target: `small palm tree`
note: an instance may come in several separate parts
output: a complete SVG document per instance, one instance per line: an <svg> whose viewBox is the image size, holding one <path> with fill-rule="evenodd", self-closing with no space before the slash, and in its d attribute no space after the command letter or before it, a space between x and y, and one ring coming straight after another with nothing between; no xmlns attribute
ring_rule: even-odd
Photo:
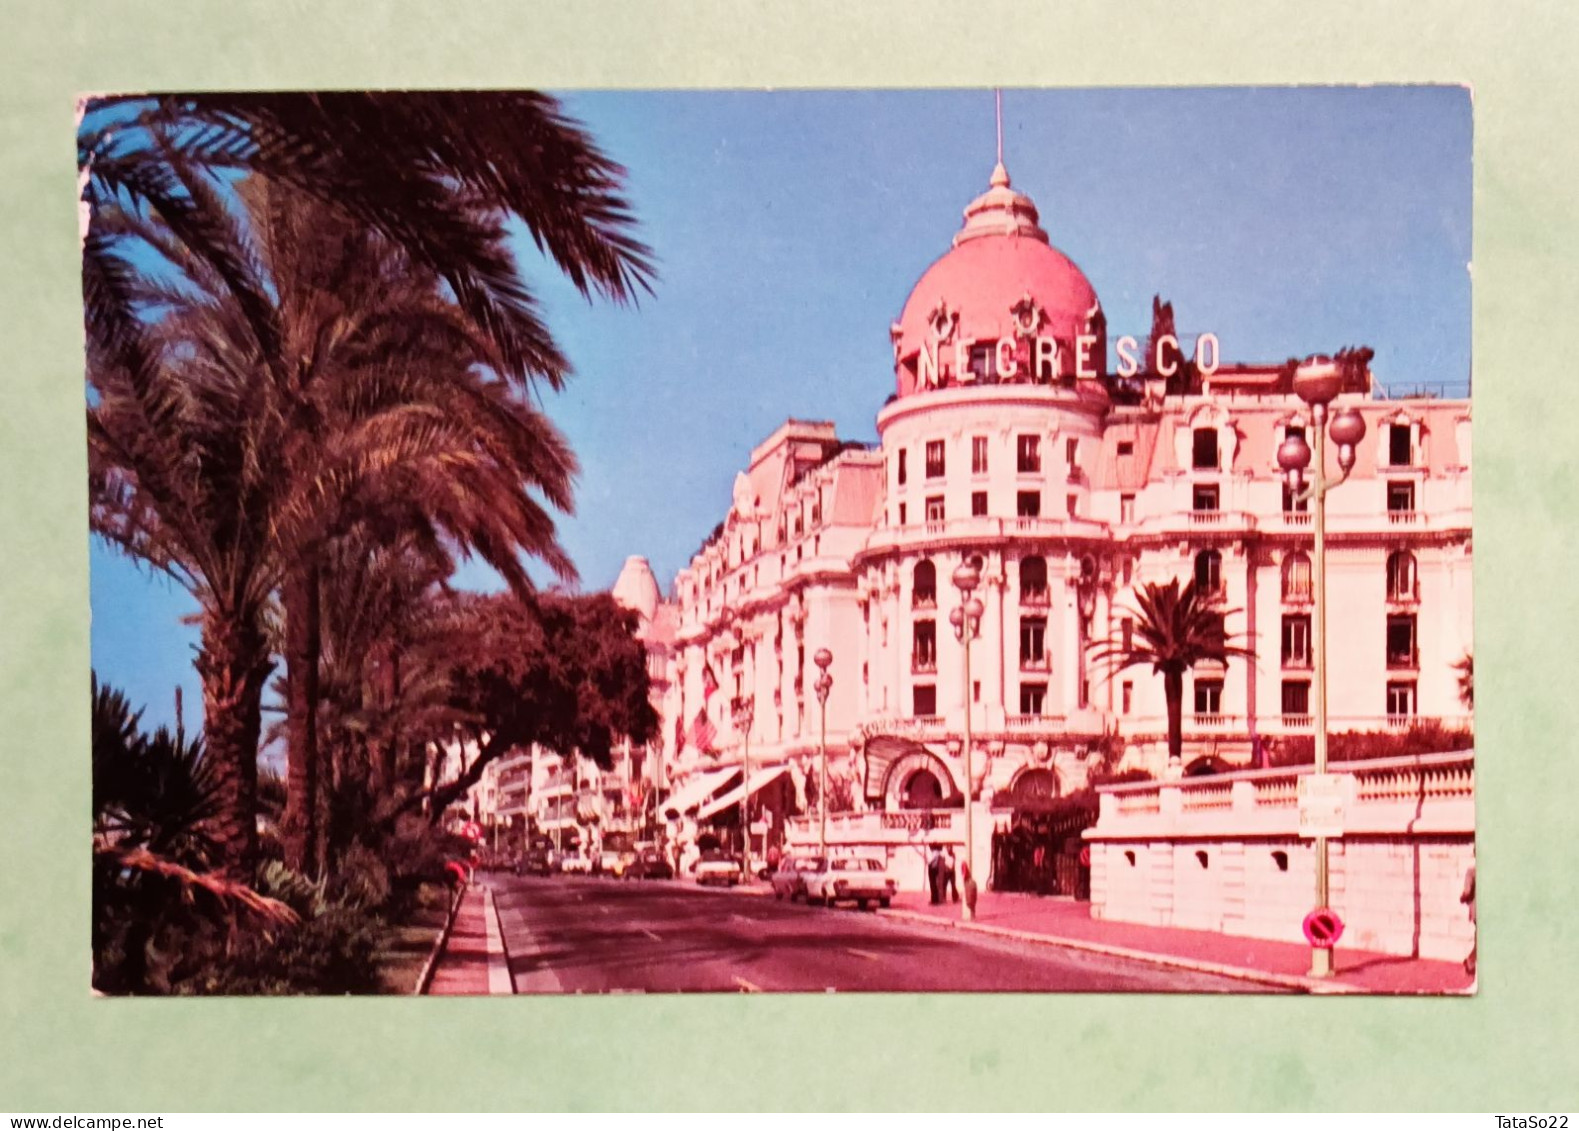
<svg viewBox="0 0 1579 1131"><path fill-rule="evenodd" d="M1452 666L1458 674L1458 688L1460 700L1466 708L1473 710L1474 700L1473 652L1466 652L1464 656Z"/></svg>
<svg viewBox="0 0 1579 1131"><path fill-rule="evenodd" d="M1092 658L1098 662L1117 661L1113 674L1130 667L1148 664L1163 677L1168 723L1168 748L1170 768L1182 763L1182 709L1184 676L1198 663L1205 661L1225 662L1231 657L1254 659L1254 651L1228 639L1223 627L1227 612L1212 607L1202 599L1193 579L1181 587L1177 578L1165 584L1147 583L1137 588L1133 639L1130 648L1112 640L1097 644Z"/></svg>

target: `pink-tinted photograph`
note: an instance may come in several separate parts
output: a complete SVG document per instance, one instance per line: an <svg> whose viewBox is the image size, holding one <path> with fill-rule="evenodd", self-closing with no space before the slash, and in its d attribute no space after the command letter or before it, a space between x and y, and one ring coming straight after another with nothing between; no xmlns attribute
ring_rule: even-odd
<svg viewBox="0 0 1579 1131"><path fill-rule="evenodd" d="M124 995L1033 992L1472 994L1476 975L1470 347L1472 101L1458 86L1062 90L125 94L84 99L78 115L93 609L93 990Z"/></svg>

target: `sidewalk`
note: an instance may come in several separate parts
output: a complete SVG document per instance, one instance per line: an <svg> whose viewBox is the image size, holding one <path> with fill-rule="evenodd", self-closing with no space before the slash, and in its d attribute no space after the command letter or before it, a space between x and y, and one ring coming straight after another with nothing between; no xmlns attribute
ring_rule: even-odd
<svg viewBox="0 0 1579 1131"><path fill-rule="evenodd" d="M427 994L435 996L509 994L514 992L491 894L486 888L473 883L464 893L449 937L436 965Z"/></svg>
<svg viewBox="0 0 1579 1131"><path fill-rule="evenodd" d="M1090 918L1090 903L1055 897L982 892L975 922L960 923L961 904L931 905L924 893L899 893L887 915L919 922L945 922L962 929L1026 941L1060 945L1313 992L1332 993L1433 994L1471 992L1474 982L1459 963L1408 958L1338 947L1334 954L1334 976L1320 980L1308 978L1312 952L1304 945L1192 930L1148 926Z"/></svg>

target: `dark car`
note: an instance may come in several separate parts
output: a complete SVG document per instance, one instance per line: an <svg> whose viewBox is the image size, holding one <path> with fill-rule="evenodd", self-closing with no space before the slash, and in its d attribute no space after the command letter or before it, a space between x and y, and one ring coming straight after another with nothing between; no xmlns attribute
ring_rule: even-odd
<svg viewBox="0 0 1579 1131"><path fill-rule="evenodd" d="M625 866L622 874L624 879L672 879L675 871L658 849L643 849Z"/></svg>
<svg viewBox="0 0 1579 1131"><path fill-rule="evenodd" d="M530 849L520 857L516 865L516 875L521 876L529 875L549 876L554 870L549 852L543 849Z"/></svg>

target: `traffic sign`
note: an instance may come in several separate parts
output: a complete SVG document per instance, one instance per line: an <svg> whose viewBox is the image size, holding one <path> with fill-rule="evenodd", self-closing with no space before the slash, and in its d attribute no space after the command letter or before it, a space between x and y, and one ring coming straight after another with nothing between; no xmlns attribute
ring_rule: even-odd
<svg viewBox="0 0 1579 1131"><path fill-rule="evenodd" d="M1305 917L1302 925L1305 936L1312 947L1323 949L1332 948L1343 934L1344 923L1334 910L1327 908L1318 908Z"/></svg>
<svg viewBox="0 0 1579 1131"><path fill-rule="evenodd" d="M1299 835L1304 838L1343 836L1345 813L1353 794L1354 775L1350 774L1327 773L1317 774L1301 775L1298 780L1298 801Z"/></svg>

